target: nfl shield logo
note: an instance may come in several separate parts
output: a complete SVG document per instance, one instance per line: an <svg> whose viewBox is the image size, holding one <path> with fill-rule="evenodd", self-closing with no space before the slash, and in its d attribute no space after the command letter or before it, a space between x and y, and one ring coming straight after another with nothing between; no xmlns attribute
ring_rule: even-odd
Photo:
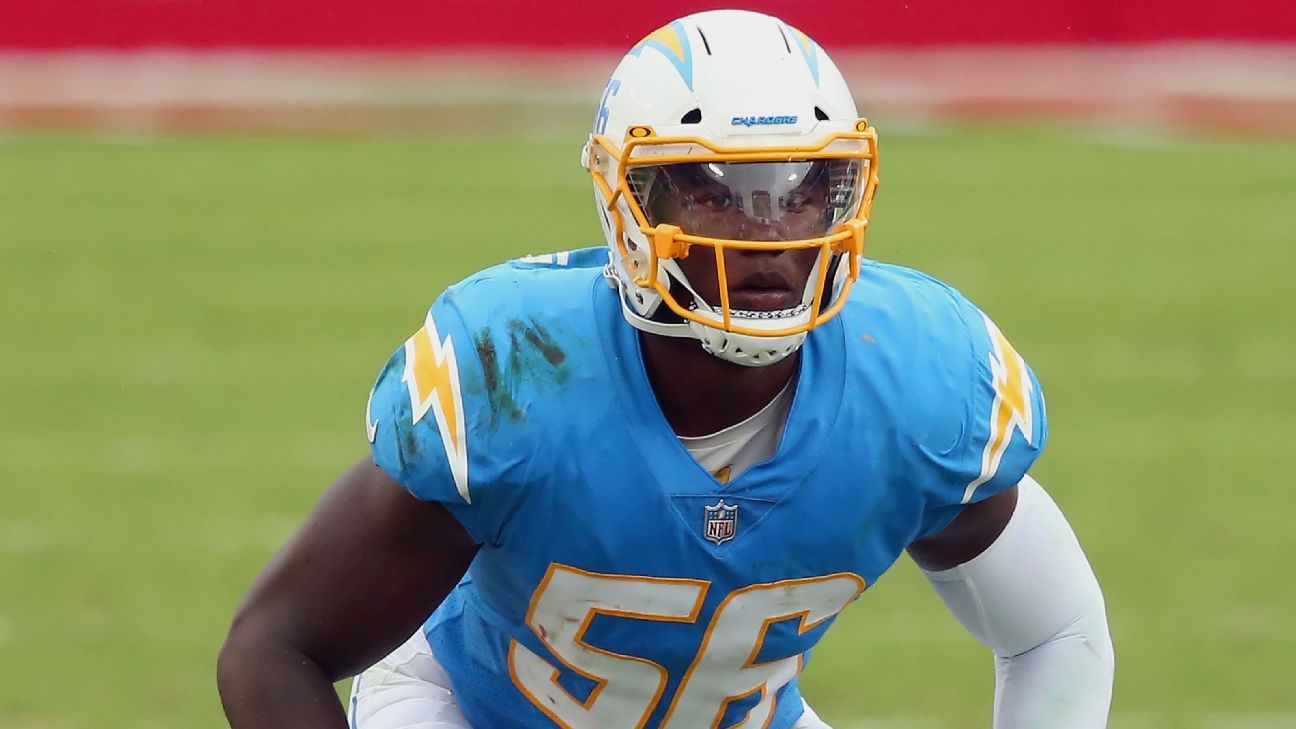
<svg viewBox="0 0 1296 729"><path fill-rule="evenodd" d="M722 500L712 506L704 506L705 517L704 522L704 538L718 545L733 538L736 532L738 505L726 505Z"/></svg>

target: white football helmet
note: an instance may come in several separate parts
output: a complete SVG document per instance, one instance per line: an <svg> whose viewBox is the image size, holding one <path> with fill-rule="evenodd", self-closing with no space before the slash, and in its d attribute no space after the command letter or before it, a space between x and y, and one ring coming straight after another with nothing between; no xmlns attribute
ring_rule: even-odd
<svg viewBox="0 0 1296 729"><path fill-rule="evenodd" d="M762 367L795 352L811 329L839 312L859 271L869 213L877 183L876 131L860 117L843 77L822 49L803 33L771 15L722 9L694 14L669 23L635 45L619 64L604 92L581 162L593 177L594 195L611 258L606 275L621 293L624 315L632 326L659 335L697 338L708 352L736 364ZM730 249L761 250L818 249L818 257L797 306L775 311L731 309L723 253ZM707 247L715 258L721 301L705 301L676 261ZM723 208L723 223L712 211Z"/></svg>

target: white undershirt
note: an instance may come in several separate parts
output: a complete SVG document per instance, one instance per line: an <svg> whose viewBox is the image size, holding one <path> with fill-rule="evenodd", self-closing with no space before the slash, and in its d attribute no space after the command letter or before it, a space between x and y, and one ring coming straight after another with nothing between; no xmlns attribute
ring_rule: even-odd
<svg viewBox="0 0 1296 729"><path fill-rule="evenodd" d="M769 404L745 420L712 434L696 437L678 437L681 443L701 466L722 483L727 483L752 466L773 456L778 448L793 398L793 389L790 382Z"/></svg>

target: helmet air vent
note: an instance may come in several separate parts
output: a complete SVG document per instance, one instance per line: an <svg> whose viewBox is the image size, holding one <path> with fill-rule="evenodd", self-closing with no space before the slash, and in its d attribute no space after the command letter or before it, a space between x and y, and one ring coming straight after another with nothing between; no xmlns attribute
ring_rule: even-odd
<svg viewBox="0 0 1296 729"><path fill-rule="evenodd" d="M826 112L819 107L817 105L814 109L815 118L820 121L826 121L830 119Z"/></svg>
<svg viewBox="0 0 1296 729"><path fill-rule="evenodd" d="M786 34L783 29L781 23L778 28L780 35L781 36L788 54L790 55L792 52L791 46Z"/></svg>
<svg viewBox="0 0 1296 729"><path fill-rule="evenodd" d="M707 39L700 26L696 28L696 29L703 43L707 55L712 55L712 53Z"/></svg>
<svg viewBox="0 0 1296 729"><path fill-rule="evenodd" d="M695 108L682 116L680 120L680 124L699 124L702 120L702 113L700 108Z"/></svg>

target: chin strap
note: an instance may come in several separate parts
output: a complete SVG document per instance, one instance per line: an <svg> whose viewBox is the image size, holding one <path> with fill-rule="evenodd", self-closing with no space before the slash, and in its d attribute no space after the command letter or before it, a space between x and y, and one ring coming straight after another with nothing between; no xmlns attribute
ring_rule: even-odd
<svg viewBox="0 0 1296 729"><path fill-rule="evenodd" d="M632 283L626 279L626 274L612 257L603 272L607 283L618 291L624 317L635 328L648 333L677 338L692 338L699 341L704 351L726 361L743 366L756 367L771 365L784 359L801 347L807 337L806 333L773 337L766 337L726 332L719 328L691 321L660 322L640 313L630 302ZM662 269L671 282L680 285L692 295L695 302L704 302L676 265L663 265ZM825 263L820 259L811 273L811 280L817 280L819 267ZM716 314L714 309L706 306L705 313ZM754 319L750 321L777 321L772 319ZM812 297L814 292L809 292L803 298ZM659 307L650 307L650 313Z"/></svg>
<svg viewBox="0 0 1296 729"><path fill-rule="evenodd" d="M701 340L703 349L712 355L735 364L751 367L758 367L770 365L782 360L800 348L806 337L805 333L775 337L759 337L748 335L730 333L700 324L689 322L693 336Z"/></svg>

